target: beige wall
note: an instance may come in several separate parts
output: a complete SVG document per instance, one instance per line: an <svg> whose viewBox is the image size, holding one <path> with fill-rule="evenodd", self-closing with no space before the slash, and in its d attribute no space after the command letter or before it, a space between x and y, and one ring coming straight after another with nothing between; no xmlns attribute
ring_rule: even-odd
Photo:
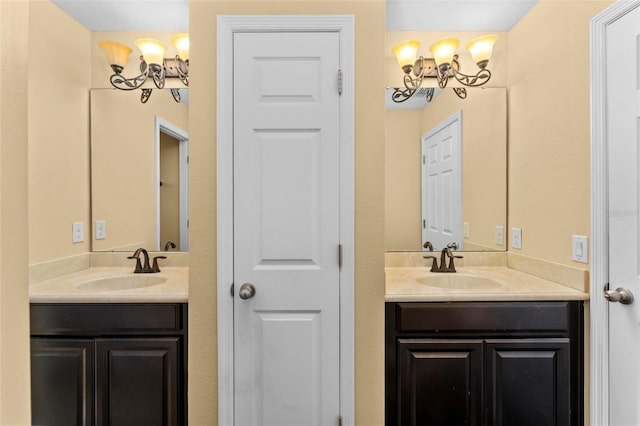
<svg viewBox="0 0 640 426"><path fill-rule="evenodd" d="M29 262L34 263L84 253L90 250L91 231L89 212L90 191L89 186L89 132L90 42L89 32L49 1L31 1L30 5L29 46L29 104L28 115L29 137ZM85 238L83 243L72 243L72 222L85 222Z"/></svg>
<svg viewBox="0 0 640 426"><path fill-rule="evenodd" d="M155 240L155 117L159 117L188 132L188 107L181 103L176 103L168 91L155 90L145 105L140 102L140 91L123 91L112 89L92 89L91 94L91 111L92 123L91 134L92 164L92 212L93 220L106 220L107 238L93 241L93 250L105 250L143 246L148 249L155 249Z"/></svg>
<svg viewBox="0 0 640 426"><path fill-rule="evenodd" d="M354 14L356 24L356 73L360 72L356 80L355 167L356 190L355 347L356 420L358 425L379 425L384 423L384 326L383 226L384 212L384 100L382 89L385 85L384 74L368 71L384 68L385 18L385 3L381 1L221 1L190 1L190 35L192 43L190 138L191 143L190 208L191 213L190 294L189 414L192 424L217 424L216 273L216 185L216 107L216 15L253 14Z"/></svg>
<svg viewBox="0 0 640 426"><path fill-rule="evenodd" d="M28 128L27 117L29 4L25 1L0 1L0 425L30 425L29 334L28 287L28 253L27 146Z"/></svg>
<svg viewBox="0 0 640 426"><path fill-rule="evenodd" d="M589 26L590 19L609 5L609 1L546 1L539 2L509 33L509 179L509 226L522 228L523 249L514 252L562 264L588 269L588 265L571 261L571 234L589 235L590 219L590 205Z"/></svg>

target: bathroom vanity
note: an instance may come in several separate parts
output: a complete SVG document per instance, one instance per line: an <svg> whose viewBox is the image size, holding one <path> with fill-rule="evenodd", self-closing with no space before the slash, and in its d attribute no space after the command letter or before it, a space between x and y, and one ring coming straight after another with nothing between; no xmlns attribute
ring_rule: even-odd
<svg viewBox="0 0 640 426"><path fill-rule="evenodd" d="M188 268L163 268L163 272L154 274L133 274L131 267L121 268L92 268L30 285L31 303L30 309L32 416L33 424L96 425L124 424L147 425L187 425Z"/></svg>
<svg viewBox="0 0 640 426"><path fill-rule="evenodd" d="M386 303L386 426L411 424L422 425L575 425L582 424L583 314L581 302L506 302Z"/></svg>
<svg viewBox="0 0 640 426"><path fill-rule="evenodd" d="M385 366L386 426L405 425L477 425L562 426L583 424L584 321L583 304L588 297L585 292L505 267L463 267L453 274L435 274L424 268L386 268L385 347Z"/></svg>

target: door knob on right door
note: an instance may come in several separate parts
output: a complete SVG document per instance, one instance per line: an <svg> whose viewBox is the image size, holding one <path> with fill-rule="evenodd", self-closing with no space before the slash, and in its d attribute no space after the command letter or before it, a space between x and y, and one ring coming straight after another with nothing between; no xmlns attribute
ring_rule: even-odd
<svg viewBox="0 0 640 426"><path fill-rule="evenodd" d="M609 283L607 283L604 288L604 296L607 301L612 302L618 302L624 304L629 304L633 303L634 299L633 295L628 289L620 287L615 290L609 290Z"/></svg>

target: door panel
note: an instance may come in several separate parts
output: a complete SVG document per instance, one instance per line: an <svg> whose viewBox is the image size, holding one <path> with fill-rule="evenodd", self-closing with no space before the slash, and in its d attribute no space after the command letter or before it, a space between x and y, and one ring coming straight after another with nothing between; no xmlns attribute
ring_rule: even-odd
<svg viewBox="0 0 640 426"><path fill-rule="evenodd" d="M640 119L639 103L640 77L638 66L640 59L640 9L635 9L606 28L606 51L607 63L615 65L607 74L607 122L608 156L609 278L610 288L614 290L619 287L628 288L636 297L640 297L640 253L639 249L640 235L639 181L640 155L638 148ZM640 351L640 304L637 300L631 305L616 303L609 304L609 366L610 388L609 409L611 425L640 425L640 411L637 405L640 395L640 368L637 362L637 355Z"/></svg>
<svg viewBox="0 0 640 426"><path fill-rule="evenodd" d="M569 366L570 352L570 343L568 338L549 339L489 340L486 345L485 384L487 399L487 424L494 425L545 426L561 426L570 424L570 370Z"/></svg>
<svg viewBox="0 0 640 426"><path fill-rule="evenodd" d="M236 290L244 283L252 283L256 294L250 299L234 298L235 392L235 425L308 425L335 424L339 413L339 266L338 258L339 230L339 99L337 89L337 75L339 67L339 37L337 33L235 33L234 38L234 283Z"/></svg>
<svg viewBox="0 0 640 426"><path fill-rule="evenodd" d="M423 237L423 242L430 241L437 250L446 247L448 243L456 242L462 250L462 176L461 157L462 133L461 112L458 112L441 123L422 137L422 145L423 163L422 167Z"/></svg>
<svg viewBox="0 0 640 426"><path fill-rule="evenodd" d="M421 339L400 339L398 343L398 365L399 369L398 398L401 402L397 424L402 425L480 425L482 409L482 340L443 340Z"/></svg>
<svg viewBox="0 0 640 426"><path fill-rule="evenodd" d="M31 399L32 421L34 425L94 425L94 344L92 339L86 339L31 338Z"/></svg>

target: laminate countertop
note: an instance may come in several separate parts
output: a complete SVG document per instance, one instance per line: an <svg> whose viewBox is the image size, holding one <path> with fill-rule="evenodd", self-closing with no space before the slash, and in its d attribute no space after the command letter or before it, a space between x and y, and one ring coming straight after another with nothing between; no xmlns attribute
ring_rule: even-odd
<svg viewBox="0 0 640 426"><path fill-rule="evenodd" d="M589 300L589 294L583 291L507 267L501 266L490 266L486 267L458 267L456 273L440 273L430 272L429 268L419 267L385 267L385 302L431 302L476 301L526 301L571 300Z"/></svg>
<svg viewBox="0 0 640 426"><path fill-rule="evenodd" d="M161 272L148 274L134 274L131 267L92 267L79 271L57 277L36 282L29 285L30 303L188 303L188 267L167 266L162 268Z"/></svg>

